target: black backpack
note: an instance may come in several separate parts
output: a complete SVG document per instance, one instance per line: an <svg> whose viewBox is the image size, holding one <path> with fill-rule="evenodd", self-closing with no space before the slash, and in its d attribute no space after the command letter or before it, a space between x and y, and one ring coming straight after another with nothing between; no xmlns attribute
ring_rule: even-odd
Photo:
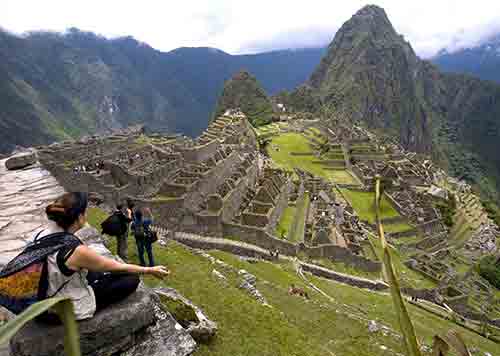
<svg viewBox="0 0 500 356"><path fill-rule="evenodd" d="M105 234L116 237L121 236L127 231L127 225L124 221L123 213L119 212L115 212L109 216L106 220L101 223L102 233Z"/></svg>
<svg viewBox="0 0 500 356"><path fill-rule="evenodd" d="M32 243L31 243L17 256L6 265L0 272L0 304L15 314L19 314L33 304L47 298L48 284L48 271L47 260L48 256L64 248L75 248L83 243L75 236L65 232L51 234L38 239L40 232ZM64 287L64 283L55 294Z"/></svg>

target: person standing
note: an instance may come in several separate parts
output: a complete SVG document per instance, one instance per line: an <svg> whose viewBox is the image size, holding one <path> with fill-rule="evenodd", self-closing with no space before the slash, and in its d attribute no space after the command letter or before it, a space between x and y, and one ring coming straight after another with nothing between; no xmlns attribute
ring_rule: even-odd
<svg viewBox="0 0 500 356"><path fill-rule="evenodd" d="M118 216L120 222L121 228L121 233L117 237L117 254L124 262L128 262L128 242L129 228L129 224L132 220L131 218L131 214L123 212L123 206L120 204L118 204L114 213Z"/></svg>
<svg viewBox="0 0 500 356"><path fill-rule="evenodd" d="M136 242L140 263L142 266L146 266L146 262L144 256L144 252L147 252L150 267L154 267L154 260L152 248L152 241L150 235L150 228L153 221L151 211L148 209L145 210L146 214L143 215L142 209L136 209L134 216L134 220L132 226Z"/></svg>

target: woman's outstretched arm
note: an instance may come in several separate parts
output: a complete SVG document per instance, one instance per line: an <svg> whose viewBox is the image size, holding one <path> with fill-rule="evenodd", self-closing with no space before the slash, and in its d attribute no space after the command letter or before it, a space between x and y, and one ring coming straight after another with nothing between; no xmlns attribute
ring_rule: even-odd
<svg viewBox="0 0 500 356"><path fill-rule="evenodd" d="M95 272L124 272L138 274L149 274L159 278L167 277L170 273L167 268L163 266L147 267L142 267L134 264L122 263L113 259L102 256L98 254L90 248L84 245L79 245L66 262L67 267L73 270L77 271L81 269L86 269Z"/></svg>

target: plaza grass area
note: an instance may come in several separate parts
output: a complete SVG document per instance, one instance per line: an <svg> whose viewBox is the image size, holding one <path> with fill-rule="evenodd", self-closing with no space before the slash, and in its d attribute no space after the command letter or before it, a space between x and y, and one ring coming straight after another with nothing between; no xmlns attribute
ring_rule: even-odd
<svg viewBox="0 0 500 356"><path fill-rule="evenodd" d="M172 272L168 278L162 281L149 276L144 277L145 285L152 287L164 286L174 288L202 308L207 315L219 325L217 335L210 344L198 346L195 356L256 355L267 356L382 355L404 353L400 339L381 333L369 333L368 320L375 320L399 332L396 315L389 295L364 290L309 275L306 277L333 299L326 297L307 287L306 283L298 277L291 263L248 262L225 252L209 251L211 255L232 266L233 270L221 270L227 281L220 281L212 272L216 266L202 256L175 242L169 242L165 248L154 244L154 252L158 264L166 265ZM419 339L427 345L431 345L433 335L455 329L463 336L469 347L476 347L485 352L495 353L498 345L419 308L408 305ZM244 269L258 278L256 285L271 307L264 306L239 287L241 280L238 271ZM288 288L292 283L307 290L310 300L288 295ZM132 263L138 262L135 246L132 242L129 246L129 258ZM115 240L111 238L110 249L115 252ZM100 218L92 221L98 224ZM381 344L389 349L384 350Z"/></svg>
<svg viewBox="0 0 500 356"><path fill-rule="evenodd" d="M90 225L95 227L96 228L100 231L101 231L101 223L109 216L106 212L99 208L93 207L91 207L87 209L87 220Z"/></svg>
<svg viewBox="0 0 500 356"><path fill-rule="evenodd" d="M299 168L326 179L331 179L338 183L347 184L357 184L357 182L351 174L344 170L330 170L324 165L320 163L312 163L315 161L320 161L321 159L313 155L313 150L309 143L308 139L304 135L297 133L286 133L273 137L268 147L268 154L278 167L292 172L294 168ZM292 155L291 153L311 153L308 155Z"/></svg>
<svg viewBox="0 0 500 356"><path fill-rule="evenodd" d="M305 192L301 199L297 201L297 207L295 216L291 226L290 233L290 242L302 242L304 239L305 228L307 216L306 215L309 208L310 202L310 198L309 193Z"/></svg>
<svg viewBox="0 0 500 356"><path fill-rule="evenodd" d="M347 199L358 215L361 220L367 221L371 224L375 223L375 216L374 199L375 195L374 192L368 192L345 189L340 189L343 196ZM384 195L381 204L381 219L399 217L400 215L391 204ZM407 231L412 227L407 225ZM401 228L401 226L396 226L396 228Z"/></svg>
<svg viewBox="0 0 500 356"><path fill-rule="evenodd" d="M276 236L281 237L282 235L289 236L289 232L291 228L296 212L296 207L294 206L289 206L287 207L286 207L283 213L280 218L280 220L276 229Z"/></svg>
<svg viewBox="0 0 500 356"><path fill-rule="evenodd" d="M270 136L279 134L281 128L285 128L289 125L288 124L284 122L280 122L278 123L274 123L257 127L256 129L255 127L255 131L258 137L263 136Z"/></svg>
<svg viewBox="0 0 500 356"><path fill-rule="evenodd" d="M387 233L396 233L408 231L414 228L410 225L406 223L385 223L384 226L384 231Z"/></svg>

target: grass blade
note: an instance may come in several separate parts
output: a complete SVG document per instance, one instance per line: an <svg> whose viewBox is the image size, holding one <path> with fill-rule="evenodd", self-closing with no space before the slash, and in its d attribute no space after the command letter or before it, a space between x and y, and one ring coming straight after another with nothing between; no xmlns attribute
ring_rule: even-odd
<svg viewBox="0 0 500 356"><path fill-rule="evenodd" d="M382 196L383 187L381 187L380 177L377 177L375 187L375 205L377 229L381 243L383 254L383 271L387 282L389 283L391 295L398 319L399 323L404 339L406 351L409 356L421 356L420 350L412 323L407 310L400 290L399 283L395 274L392 262L390 250L385 239L383 225L381 221L380 210L380 204Z"/></svg>

